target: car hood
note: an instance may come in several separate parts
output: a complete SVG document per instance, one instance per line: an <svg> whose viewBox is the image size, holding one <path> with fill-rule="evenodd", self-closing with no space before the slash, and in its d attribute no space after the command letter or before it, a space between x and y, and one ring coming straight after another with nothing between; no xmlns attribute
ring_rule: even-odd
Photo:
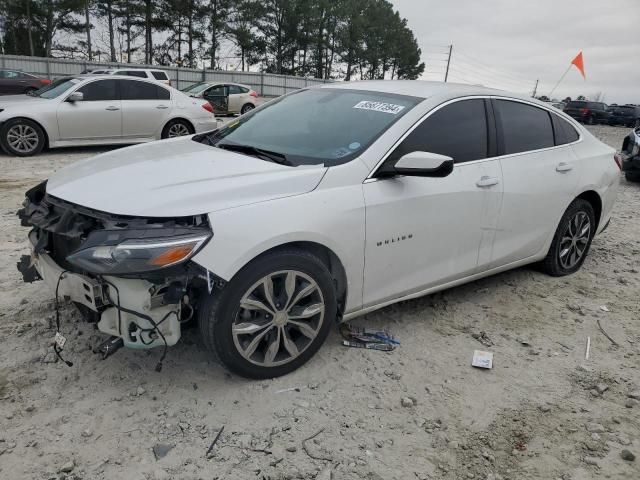
<svg viewBox="0 0 640 480"><path fill-rule="evenodd" d="M27 105L30 106L34 104L50 101L46 99L30 95L22 94L19 95L12 95L0 96L0 109L3 109L11 107L23 107Z"/></svg>
<svg viewBox="0 0 640 480"><path fill-rule="evenodd" d="M68 166L54 174L47 182L47 194L88 208L119 215L155 217L168 217L197 215L273 199L302 194L311 191L318 185L327 169L321 166L288 167L253 157L212 147L195 141L188 137L177 139L164 140L112 151Z"/></svg>

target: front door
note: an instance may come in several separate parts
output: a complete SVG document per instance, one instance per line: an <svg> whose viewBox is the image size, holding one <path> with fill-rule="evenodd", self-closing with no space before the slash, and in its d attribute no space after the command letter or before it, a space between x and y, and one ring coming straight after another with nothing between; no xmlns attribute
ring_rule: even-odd
<svg viewBox="0 0 640 480"><path fill-rule="evenodd" d="M416 127L391 154L386 161L394 162L402 156L413 151L426 151L451 156L455 162L454 170L448 177L440 178L402 176L369 180L363 184L366 212L365 268L363 302L365 307L381 303L471 275L486 267L490 260L502 196L502 179L499 161L491 159L493 152L493 130L489 131L486 120L485 99L470 99L454 102L437 110Z"/></svg>
<svg viewBox="0 0 640 480"><path fill-rule="evenodd" d="M209 102L213 106L215 114L225 114L229 112L229 93L228 86L220 84L212 87L206 90L203 95L203 98Z"/></svg>
<svg viewBox="0 0 640 480"><path fill-rule="evenodd" d="M115 79L99 79L85 84L74 91L83 93L83 100L74 102L64 101L58 106L57 117L60 139L64 141L83 140L101 140L120 139L122 134L122 120L121 103Z"/></svg>

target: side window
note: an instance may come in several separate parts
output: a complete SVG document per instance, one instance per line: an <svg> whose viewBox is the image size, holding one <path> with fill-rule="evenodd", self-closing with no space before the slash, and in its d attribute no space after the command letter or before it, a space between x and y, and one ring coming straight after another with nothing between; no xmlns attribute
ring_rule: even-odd
<svg viewBox="0 0 640 480"><path fill-rule="evenodd" d="M550 114L545 110L523 103L506 100L495 100L504 143L504 154L512 154L545 148L554 147L554 137Z"/></svg>
<svg viewBox="0 0 640 480"><path fill-rule="evenodd" d="M83 93L83 101L112 101L118 99L117 84L115 80L97 80L89 83L79 88L77 91Z"/></svg>
<svg viewBox="0 0 640 480"><path fill-rule="evenodd" d="M2 78L11 79L21 78L21 74L19 72L8 70L6 70L2 72L4 74Z"/></svg>
<svg viewBox="0 0 640 480"><path fill-rule="evenodd" d="M224 85L218 85L208 89L205 93L204 96L224 96L225 94L225 89Z"/></svg>
<svg viewBox="0 0 640 480"><path fill-rule="evenodd" d="M230 95L234 94L238 94L242 93L239 87L235 85L230 85L228 86L229 90L229 93Z"/></svg>
<svg viewBox="0 0 640 480"><path fill-rule="evenodd" d="M151 73L156 80L168 80L168 78L165 72L163 71L152 71Z"/></svg>
<svg viewBox="0 0 640 480"><path fill-rule="evenodd" d="M120 80L121 84L121 92L122 100L148 100L169 99L169 91L163 88L154 83L141 81L129 80Z"/></svg>
<svg viewBox="0 0 640 480"><path fill-rule="evenodd" d="M455 163L459 163L487 158L488 154L488 132L484 100L480 99L458 101L444 107L429 116L410 133L389 157L392 160L396 160L408 153L415 151L423 151L445 155L454 159Z"/></svg>
<svg viewBox="0 0 640 480"><path fill-rule="evenodd" d="M557 115L551 115L553 122L553 127L555 135L555 144L558 145L575 142L579 139L579 135L575 128L568 122Z"/></svg>

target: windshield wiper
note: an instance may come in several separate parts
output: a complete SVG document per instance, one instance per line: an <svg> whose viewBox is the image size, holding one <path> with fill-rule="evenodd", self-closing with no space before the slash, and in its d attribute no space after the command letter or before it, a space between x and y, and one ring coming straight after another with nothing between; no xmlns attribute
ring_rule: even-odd
<svg viewBox="0 0 640 480"><path fill-rule="evenodd" d="M291 162L287 160L286 156L282 153L261 149L250 145L234 144L227 144L219 143L214 146L219 148L246 154L257 156L282 165L293 166Z"/></svg>

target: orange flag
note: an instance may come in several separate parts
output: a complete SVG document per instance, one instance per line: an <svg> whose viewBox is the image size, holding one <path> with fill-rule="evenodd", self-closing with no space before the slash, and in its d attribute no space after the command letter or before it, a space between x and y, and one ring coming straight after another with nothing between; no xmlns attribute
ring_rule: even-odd
<svg viewBox="0 0 640 480"><path fill-rule="evenodd" d="M584 64L582 51L580 51L578 55L572 60L571 64L576 66L576 67L580 72L585 80L587 78L586 77L584 69Z"/></svg>

